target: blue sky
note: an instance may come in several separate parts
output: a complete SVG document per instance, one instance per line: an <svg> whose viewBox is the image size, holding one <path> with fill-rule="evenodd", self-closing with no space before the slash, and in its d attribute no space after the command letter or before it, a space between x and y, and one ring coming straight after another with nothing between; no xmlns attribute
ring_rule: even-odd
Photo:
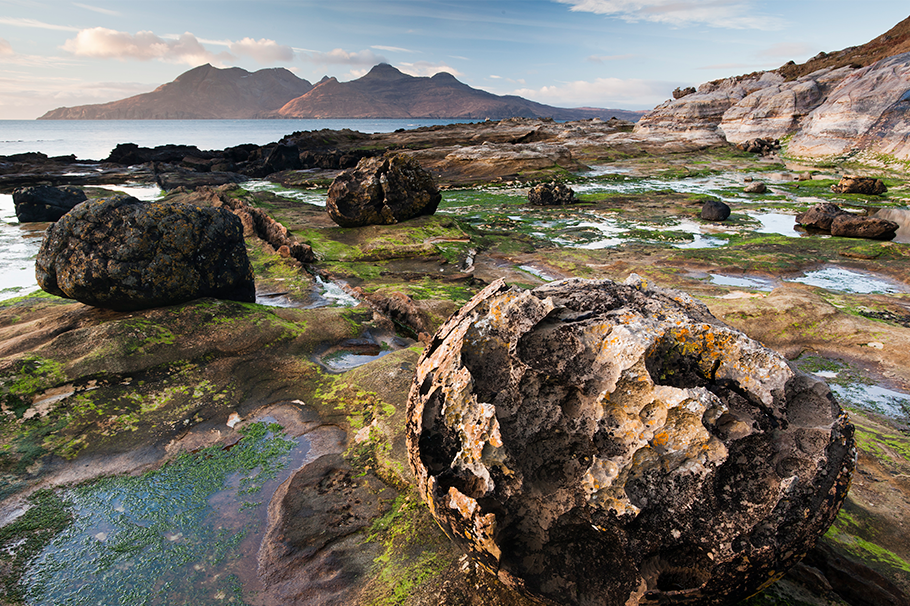
<svg viewBox="0 0 910 606"><path fill-rule="evenodd" d="M791 59L800 62L818 54L868 42L910 15L907 0L784 0L489 0L485 1L363 0L280 1L272 0L128 0L112 1L0 0L0 119L32 119L55 107L105 102L147 92L206 61L220 67L240 67L252 71L266 67L285 67L313 83L326 74L344 81L361 76L379 61L389 63L408 73L425 76L446 70L468 85L498 94L516 94L550 105L648 109L668 99L673 88L779 66Z"/></svg>

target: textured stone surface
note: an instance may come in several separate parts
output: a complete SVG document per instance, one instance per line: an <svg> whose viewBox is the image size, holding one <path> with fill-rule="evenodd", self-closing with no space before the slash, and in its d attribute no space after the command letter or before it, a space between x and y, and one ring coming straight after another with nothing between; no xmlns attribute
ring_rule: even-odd
<svg viewBox="0 0 910 606"><path fill-rule="evenodd" d="M326 206L329 216L338 224L344 227L356 227L375 224L382 225L394 224L421 215L433 215L440 201L441 196L432 176L413 159L399 154L393 156L362 159L353 170L345 171L335 178L328 191Z"/></svg>
<svg viewBox="0 0 910 606"><path fill-rule="evenodd" d="M746 193L753 193L762 194L767 192L767 186L762 182L758 181L754 181L749 183L744 187L743 191Z"/></svg>
<svg viewBox="0 0 910 606"><path fill-rule="evenodd" d="M854 463L852 427L822 381L792 371L785 359L716 320L705 307L680 292L650 290L638 280L623 286L608 281L569 280L528 291L509 289L500 281L486 288L441 328L421 359L409 399L407 435L410 461L422 494L437 520L453 539L508 584L564 604L635 606L641 604L733 604L785 573L830 525L845 495Z"/></svg>
<svg viewBox="0 0 910 606"><path fill-rule="evenodd" d="M537 184L528 191L528 202L533 205L546 206L559 206L572 204L576 202L575 193L572 189L564 184L558 183Z"/></svg>
<svg viewBox="0 0 910 606"><path fill-rule="evenodd" d="M256 299L252 268L246 254L241 221L228 210L157 202L144 202L122 195L83 203L49 228L36 260L36 275L39 286L47 292L95 306L119 310L136 310L177 303L201 297L212 297L251 302Z"/></svg>
<svg viewBox="0 0 910 606"><path fill-rule="evenodd" d="M13 191L13 199L16 215L20 222L50 222L57 221L74 207L87 199L85 193L80 189L68 186L56 187L45 185L21 188Z"/></svg>

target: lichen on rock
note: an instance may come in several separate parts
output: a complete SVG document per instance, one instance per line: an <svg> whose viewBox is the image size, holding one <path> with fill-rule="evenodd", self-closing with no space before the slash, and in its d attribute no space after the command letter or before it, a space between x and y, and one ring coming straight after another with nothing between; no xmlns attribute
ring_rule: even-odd
<svg viewBox="0 0 910 606"><path fill-rule="evenodd" d="M823 382L792 370L784 358L717 320L700 304L683 293L650 288L636 277L623 286L609 281L567 280L524 292L497 282L483 290L441 328L421 359L409 399L407 435L410 461L423 497L446 533L508 585L561 604L633 605L667 603L731 604L756 592L796 563L833 521L847 490L854 463L853 428Z"/></svg>

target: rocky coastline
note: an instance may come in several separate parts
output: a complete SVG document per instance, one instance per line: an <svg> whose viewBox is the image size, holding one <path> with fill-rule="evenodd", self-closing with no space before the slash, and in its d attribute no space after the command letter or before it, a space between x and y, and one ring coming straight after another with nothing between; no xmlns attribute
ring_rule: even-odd
<svg viewBox="0 0 910 606"><path fill-rule="evenodd" d="M169 603L221 603L230 596L249 604L527 605L553 602L554 593L520 581L517 570L538 570L538 562L490 571L495 542L482 545L487 556L469 558L441 532L420 496L426 497L428 476L465 496L432 507L471 508L471 501L520 521L523 509L512 502L497 505L479 494L479 485L442 475L433 457L409 461L420 435L408 413L425 377L423 352L440 351L447 319L489 287L522 301L572 299L555 285L576 278L624 282L623 296L675 298L715 340L735 329L778 354L773 365L781 374L804 372L798 389L812 393L811 404L790 417L756 416L754 428L769 431L773 423L793 423L775 467L737 487L736 506L757 502L759 492L775 503L789 473L809 478L809 461L835 461L835 447L822 448L815 414L826 378L855 428L856 471L844 504L823 515L790 554L767 555L769 583L728 581L745 606L906 604L910 594L910 399L874 408L857 387L890 389L892 394L910 394L910 243L898 223L910 204L906 174L846 161L821 167L789 156L795 139L754 153L735 149L723 122L734 123L729 103L785 84L770 76L686 94L641 121L510 119L371 135L351 131L296 132L268 145L202 151L185 145L148 149L124 143L102 162L36 154L0 158L0 192L9 194L26 186L78 186L93 204L116 193L96 186L112 183L157 183L163 198L150 205L219 209L235 217L255 277L255 302L208 297L119 311L40 293L0 301L0 596L8 603L54 603L76 595L84 579L105 575L111 588L134 566L129 581L138 593L173 587ZM327 206L330 183L360 163L380 165L385 157L420 166L439 187L432 210L353 227L333 220ZM694 547L634 556L641 578L622 577L623 600L679 600L701 589L717 597L717 579L740 579ZM549 312L536 309L535 331L516 327L514 353L538 374L533 385L541 389L589 350L568 351L555 360L532 357L540 334L558 335L560 323L600 335L604 329L570 304L541 324ZM893 221L899 228L891 240L839 237L797 228L797 215L824 201L851 216ZM198 486L185 508L141 522L139 501L158 502L151 487L170 474ZM744 438L745 412L721 422L718 405L703 440L705 474L731 446L711 443L710 431L728 441ZM46 550L67 540L85 540L86 577L53 576L53 558ZM820 271L875 278L885 290L841 290L798 281ZM886 191L838 192L842 177L876 176ZM835 435L845 449L849 432L827 410L825 439ZM785 131L765 126L741 128L741 137L780 139ZM709 520L676 529L690 538L700 533L723 535ZM496 390L511 379L499 376L493 357L483 390ZM739 397L761 401L743 386L723 392L731 411ZM644 471L627 506L646 509ZM750 547L756 560L773 541L756 529ZM188 555L179 567L149 557L177 549ZM790 235L767 230L762 218L784 216ZM821 75L791 85L835 91ZM210 491L189 469L225 480ZM184 524L189 511L210 511L213 518ZM718 370L686 368L700 377L696 391ZM721 499L710 480L696 499ZM655 540L646 526L621 535ZM763 193L745 193L746 179L766 185ZM474 539L486 537L480 508ZM735 562L720 540L713 550ZM559 191L559 203L534 203ZM619 522L592 517L604 530ZM660 518L668 533L677 520ZM484 461L500 470L505 460Z"/></svg>

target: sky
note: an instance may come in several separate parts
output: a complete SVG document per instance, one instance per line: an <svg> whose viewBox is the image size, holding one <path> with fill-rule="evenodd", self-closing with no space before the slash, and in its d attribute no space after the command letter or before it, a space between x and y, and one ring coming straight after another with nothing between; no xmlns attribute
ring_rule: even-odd
<svg viewBox="0 0 910 606"><path fill-rule="evenodd" d="M381 61L417 77L447 71L468 85L500 95L513 94L553 106L649 109L669 99L673 89L760 70L775 69L790 60L800 63L818 54L868 42L910 15L910 4L903 0L625 0L122 0L116 1L0 0L0 119L33 119L56 107L108 102L147 92L202 63L249 70L283 66L313 84L327 74L345 82L363 75Z"/></svg>

